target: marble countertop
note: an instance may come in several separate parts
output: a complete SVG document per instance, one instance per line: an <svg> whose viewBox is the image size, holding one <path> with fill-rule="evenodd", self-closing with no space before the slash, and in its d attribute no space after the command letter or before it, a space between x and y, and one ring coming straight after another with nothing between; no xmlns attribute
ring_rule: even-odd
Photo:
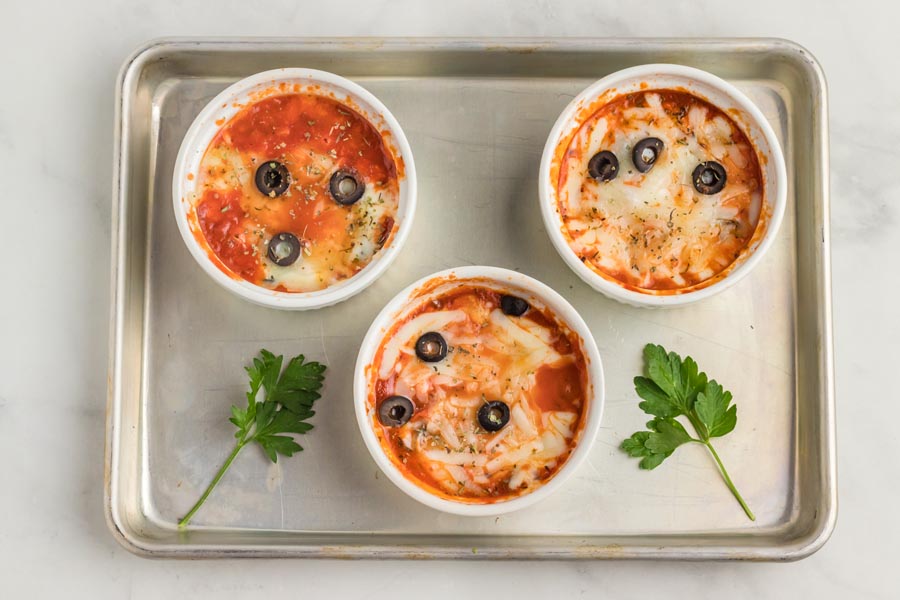
<svg viewBox="0 0 900 600"><path fill-rule="evenodd" d="M898 255L900 208L893 141L900 136L900 83L892 68L900 49L895 23L900 14L899 6L869 0L788 2L771 0L731 5L712 1L609 3L585 1L422 2L418 1L328 3L287 0L262 3L92 0L70 4L38 0L4 3L0 40L6 85L0 117L0 157L9 186L1 198L7 242L0 264L7 283L0 304L0 450L5 458L0 499L0 568L7 597L136 598L185 597L250 598L276 592L307 597L374 598L427 594L429 598L490 597L643 597L673 590L696 597L893 598L900 583L896 540L900 535L900 512L892 507L900 490L900 434L889 418L899 397L887 376L894 371L900 327L895 297L900 291L897 267L885 266L883 256ZM833 283L838 419L840 509L836 531L824 548L808 559L790 564L623 562L504 563L287 561L150 561L128 554L108 534L102 510L104 422L109 309L108 292L114 82L122 60L149 38L172 35L383 36L776 36L798 41L818 57L828 77L831 115Z"/></svg>

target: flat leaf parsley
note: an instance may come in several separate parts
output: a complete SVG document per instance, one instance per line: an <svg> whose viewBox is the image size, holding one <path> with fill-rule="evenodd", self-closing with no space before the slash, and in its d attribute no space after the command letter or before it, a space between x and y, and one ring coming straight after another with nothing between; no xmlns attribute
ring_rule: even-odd
<svg viewBox="0 0 900 600"><path fill-rule="evenodd" d="M666 351L661 345L647 344L644 349L646 376L634 377L635 391L642 400L638 407L654 418L647 423L647 431L638 431L622 442L621 449L633 457L640 458L640 469L651 470L657 467L681 445L690 442L705 445L716 462L726 484L751 520L755 520L755 516L737 490L710 440L728 434L735 428L737 420L737 408L732 402L732 394L699 370L695 361L690 357L683 359L676 353ZM678 420L678 416L685 416L698 437L692 437Z"/></svg>
<svg viewBox="0 0 900 600"><path fill-rule="evenodd" d="M236 445L203 494L193 507L178 523L179 528L184 528L209 496L242 448L254 442L258 443L268 458L274 463L279 455L290 457L303 449L290 434L304 434L314 427L307 421L314 415L313 404L319 398L326 366L316 362L306 362L302 354L291 359L282 372L283 356L276 356L263 348L251 366L245 368L249 376L249 388L246 408L231 406L231 421L238 429L235 433ZM261 388L265 391L265 397L261 402L256 399Z"/></svg>

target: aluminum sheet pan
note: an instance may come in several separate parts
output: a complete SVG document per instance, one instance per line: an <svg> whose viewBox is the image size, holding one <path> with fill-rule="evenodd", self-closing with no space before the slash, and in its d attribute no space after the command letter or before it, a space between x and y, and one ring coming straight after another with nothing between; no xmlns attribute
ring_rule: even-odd
<svg viewBox="0 0 900 600"><path fill-rule="evenodd" d="M118 85L114 196L112 320L105 507L111 530L122 544L140 555L188 557L259 556L533 558L642 558L791 560L811 554L827 540L836 519L835 437L830 300L827 115L824 76L812 55L783 40L566 39L176 40L151 41L126 61ZM603 357L608 387L603 427L589 460L555 496L527 510L497 518L467 518L438 513L409 499L380 474L361 441L353 414L351 383L355 355L365 330L384 303L408 283L433 271L465 264L485 264L517 269L546 282L567 297L592 328ZM587 84L617 69L649 62L679 62L714 72L743 89L770 120L785 148L790 186L786 219L772 251L748 278L712 299L680 309L650 310L623 306L594 292L563 264L544 233L537 202L537 171L545 138L562 108ZM195 265L176 230L170 194L173 165L183 134L204 104L231 82L256 72L286 65L330 70L359 82L382 99L404 127L416 157L420 192L413 233L393 267L369 290L338 306L302 314L255 307L222 290ZM687 354L734 392L739 406L739 427L716 447L759 520L749 522L719 478L711 459L700 446L682 448L662 468L645 473L616 447L644 422L630 380L641 368L641 347L650 340ZM173 526L200 494L234 442L227 407L243 399L246 383L242 367L262 347L290 354L302 352L329 365L326 391L303 453L272 466L257 449L245 450L185 533Z"/></svg>

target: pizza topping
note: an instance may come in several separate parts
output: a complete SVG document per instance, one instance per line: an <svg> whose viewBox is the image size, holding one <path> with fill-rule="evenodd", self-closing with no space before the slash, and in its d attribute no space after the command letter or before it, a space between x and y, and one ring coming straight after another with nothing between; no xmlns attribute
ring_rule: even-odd
<svg viewBox="0 0 900 600"><path fill-rule="evenodd" d="M438 362L445 358L448 350L448 346L443 336L436 332L427 332L419 337L415 345L415 351L417 356L422 360L426 362Z"/></svg>
<svg viewBox="0 0 900 600"><path fill-rule="evenodd" d="M500 400L485 402L479 409L477 415L479 425L488 432L497 432L509 423L510 413L508 405Z"/></svg>
<svg viewBox="0 0 900 600"><path fill-rule="evenodd" d="M587 366L576 335L536 298L527 302L502 290L475 283L462 283L418 299L388 328L371 364L368 405L375 433L391 462L410 480L427 491L463 502L492 503L529 492L551 479L567 459L577 442L589 397ZM400 426L384 424L384 404L398 395L409 399L416 411ZM448 344L448 351L440 362L424 361L414 349L418 341ZM518 317L503 313L502 297L521 301L528 309Z"/></svg>
<svg viewBox="0 0 900 600"><path fill-rule="evenodd" d="M339 204L347 206L354 204L362 197L365 191L365 184L354 171L347 169L340 169L333 174L329 183L329 192L333 199Z"/></svg>
<svg viewBox="0 0 900 600"><path fill-rule="evenodd" d="M558 208L569 247L589 270L628 289L655 295L677 294L716 283L752 246L752 239L765 228L765 177L754 146L731 116L703 99L681 90L648 90L601 100L570 138L562 139L558 148L559 176L556 184ZM607 181L593 177L589 163L605 150L623 160L616 177Z"/></svg>
<svg viewBox="0 0 900 600"><path fill-rule="evenodd" d="M617 176L619 168L619 162L615 154L607 150L604 150L594 155L588 163L588 173L593 179L605 182L613 179Z"/></svg>
<svg viewBox="0 0 900 600"><path fill-rule="evenodd" d="M413 415L414 411L414 406L411 400L405 396L395 395L382 401L378 409L378 417L380 422L387 427L399 427L407 423Z"/></svg>
<svg viewBox="0 0 900 600"><path fill-rule="evenodd" d="M196 220L195 235L221 270L255 285L280 292L305 293L324 289L355 276L392 243L394 230L398 228L400 174L389 134L382 132L351 106L327 96L308 93L290 93L270 96L241 108L216 134L205 151L196 174L196 189L190 198Z"/></svg>
<svg viewBox="0 0 900 600"><path fill-rule="evenodd" d="M692 179L695 189L702 194L707 195L712 195L718 193L725 187L727 180L727 176L725 168L717 162L713 161L707 161L699 164L694 170L692 174Z"/></svg>
<svg viewBox="0 0 900 600"><path fill-rule="evenodd" d="M276 161L266 161L256 170L255 181L257 187L262 194L273 198L282 195L287 190L291 183L291 176L286 166Z"/></svg>
<svg viewBox="0 0 900 600"><path fill-rule="evenodd" d="M269 242L267 254L268 258L274 263L279 266L288 266L296 262L300 255L301 249L301 242L294 234L287 232L283 232L274 236Z"/></svg>
<svg viewBox="0 0 900 600"><path fill-rule="evenodd" d="M519 297L511 295L502 295L500 298L500 304L502 312L507 315L517 317L523 315L528 310L529 306L528 302Z"/></svg>
<svg viewBox="0 0 900 600"><path fill-rule="evenodd" d="M654 137L649 137L641 140L635 145L632 154L632 161L636 169L642 173L646 173L654 166L665 146L661 139Z"/></svg>

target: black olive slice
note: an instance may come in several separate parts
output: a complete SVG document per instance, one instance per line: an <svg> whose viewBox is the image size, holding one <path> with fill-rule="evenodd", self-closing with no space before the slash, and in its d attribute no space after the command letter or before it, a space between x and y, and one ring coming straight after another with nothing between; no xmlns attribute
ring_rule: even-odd
<svg viewBox="0 0 900 600"><path fill-rule="evenodd" d="M478 421L481 427L489 432L495 432L500 430L508 423L510 416L510 411L508 405L501 401L488 401L481 406L477 414Z"/></svg>
<svg viewBox="0 0 900 600"><path fill-rule="evenodd" d="M266 161L257 169L255 177L255 183L260 192L267 196L272 197L280 196L287 190L291 182L291 177L287 168L282 164L276 161Z"/></svg>
<svg viewBox="0 0 900 600"><path fill-rule="evenodd" d="M619 167L619 162L614 153L605 150L599 152L592 157L588 164L588 173L593 179L605 182L615 179L618 173Z"/></svg>
<svg viewBox="0 0 900 600"><path fill-rule="evenodd" d="M727 180L727 175L724 167L715 161L701 162L694 170L692 174L692 179L695 189L702 194L709 195L715 194L719 192L725 187Z"/></svg>
<svg viewBox="0 0 900 600"><path fill-rule="evenodd" d="M445 358L448 348L447 344L442 335L436 332L427 332L418 338L415 345L415 350L417 357L426 362L437 362Z"/></svg>
<svg viewBox="0 0 900 600"><path fill-rule="evenodd" d="M529 306L527 301L519 297L511 295L502 295L500 299L501 310L504 314L517 317L522 315L528 310Z"/></svg>
<svg viewBox="0 0 900 600"><path fill-rule="evenodd" d="M653 137L641 139L635 146L632 153L632 161L636 169L642 173L646 173L652 168L662 152L665 146L661 139Z"/></svg>
<svg viewBox="0 0 900 600"><path fill-rule="evenodd" d="M332 176L329 183L329 191L334 200L339 204L344 205L351 205L358 201L364 193L365 189L365 184L356 172L348 169L338 169Z"/></svg>
<svg viewBox="0 0 900 600"><path fill-rule="evenodd" d="M398 395L394 395L389 397L382 401L378 408L378 417L380 422L384 425L390 427L399 427L408 422L414 413L414 406L412 402L409 398Z"/></svg>
<svg viewBox="0 0 900 600"><path fill-rule="evenodd" d="M288 266L294 263L299 257L301 250L301 244L298 238L294 234L287 232L283 232L276 235L269 241L267 255L270 261L280 266Z"/></svg>

